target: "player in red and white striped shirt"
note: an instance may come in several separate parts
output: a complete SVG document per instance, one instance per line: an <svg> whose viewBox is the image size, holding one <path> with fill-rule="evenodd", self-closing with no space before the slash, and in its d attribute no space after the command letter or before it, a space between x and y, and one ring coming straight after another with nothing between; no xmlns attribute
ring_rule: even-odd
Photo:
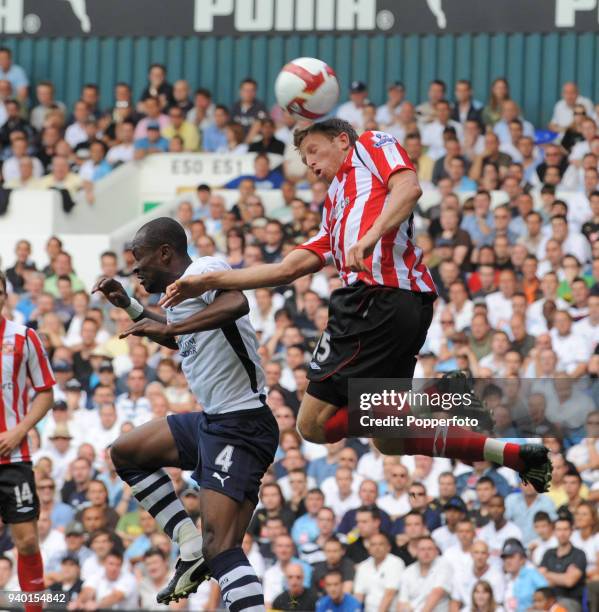
<svg viewBox="0 0 599 612"><path fill-rule="evenodd" d="M39 506L27 437L28 432L46 415L53 403L53 387L55 380L46 354L39 337L33 330L5 319L1 314L6 298L6 278L0 273L0 515L4 523L9 524L18 553L18 575L21 588L26 592L35 592L44 590L42 558L39 549L37 529ZM43 609L39 604L25 604L25 611L31 612ZM37 394L29 405L29 386L29 382Z"/></svg>
<svg viewBox="0 0 599 612"><path fill-rule="evenodd" d="M391 134L369 130L358 137L350 123L333 118L295 132L295 143L304 161L314 174L330 183L319 233L288 255L279 263L179 279L169 287L161 304L167 307L211 289L243 289L285 285L306 274L321 270L330 254L344 284L331 295L328 326L320 339L310 364L309 385L300 407L297 424L304 438L314 442L332 442L348 436L348 383L350 378L381 378L412 379L417 355L425 340L432 317L436 290L430 274L413 242L413 211L422 193L415 170L405 151ZM442 432L419 432L415 437L376 441L384 453L438 455L469 461L488 460L515 468L541 491L548 485L551 471L546 449L535 445L522 451L517 444L508 444L459 428L449 428Z"/></svg>

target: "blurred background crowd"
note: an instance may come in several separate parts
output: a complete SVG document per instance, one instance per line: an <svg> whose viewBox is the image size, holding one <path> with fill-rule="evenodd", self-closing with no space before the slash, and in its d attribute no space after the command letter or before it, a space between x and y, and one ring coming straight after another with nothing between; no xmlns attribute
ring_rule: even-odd
<svg viewBox="0 0 599 612"><path fill-rule="evenodd" d="M369 100L367 83L355 82L335 113L361 131L379 129L395 135L413 161L427 197L415 212L416 239L439 291L434 320L417 364L417 376L435 377L453 369L469 369L475 377L494 377L510 384L487 388L485 397L503 437L515 437L517 414L528 414L552 452L553 480L549 494L538 495L509 470L483 462L468 465L442 458L381 456L366 438L319 446L304 442L295 430L296 413L307 386L307 363L328 318L327 301L340 282L332 265L287 287L247 292L267 380L268 401L282 430L277 458L264 480L259 506L243 545L263 583L267 605L273 609L397 611L599 610L599 544L597 508L599 497L599 353L599 218L597 109L592 101L580 96L575 83L564 83L549 126L534 126L523 116L506 80L496 79L486 101L474 99L469 81L430 82L427 100L413 100L400 82L389 83L387 100ZM15 237L15 260L1 262L10 283L4 316L37 329L51 358L57 381L54 408L30 438L42 510L39 525L47 584L51 589L68 591L75 608L79 591L89 589L96 601L116 589L127 595L114 609L159 609L154 596L167 583L177 551L116 475L106 449L121 432L168 414L201 409L187 387L176 353L136 337L118 338L130 321L125 312L112 307L77 276L77 252L66 252L59 237L49 236L45 253L33 252L25 234ZM134 93L126 82L115 84L113 108L98 108L98 86L88 83L71 109L55 98L52 82L31 82L6 49L0 49L0 154L3 189L58 188L73 196L82 189L93 202L93 185L119 164L134 163L155 152L256 153L254 175L242 176L222 187L239 191L232 208L213 186L203 184L173 202L173 213L188 234L190 256L219 256L236 269L276 261L317 231L327 186L307 173L292 146L295 119L256 100L256 84L249 78L240 84L238 101L214 100L207 89L192 91L185 80L170 82L163 65L150 66L146 90ZM121 252L98 253L98 273L115 278L142 303L154 308L158 297L146 295L132 274L134 261L129 244ZM6 529L0 526L0 590L17 589L13 545ZM168 470L190 516L199 518L198 488L185 472ZM192 597L170 606L175 609L218 609L218 585L210 580ZM279 206L265 208L260 193L275 189ZM524 378L544 382L525 395L517 392ZM283 156L280 167L270 167L269 152Z"/></svg>

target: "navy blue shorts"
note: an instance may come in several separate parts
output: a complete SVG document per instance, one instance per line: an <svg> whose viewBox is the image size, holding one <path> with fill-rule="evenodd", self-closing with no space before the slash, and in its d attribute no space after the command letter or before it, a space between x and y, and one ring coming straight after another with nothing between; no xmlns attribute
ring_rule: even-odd
<svg viewBox="0 0 599 612"><path fill-rule="evenodd" d="M277 423L269 407L239 411L219 415L207 415L202 412L195 412L168 416L167 421L177 445L180 458L180 467L185 470L193 470L192 476L202 489L209 489L222 493L239 502L249 499L257 504L261 480L264 474L273 461L279 440L279 431Z"/></svg>

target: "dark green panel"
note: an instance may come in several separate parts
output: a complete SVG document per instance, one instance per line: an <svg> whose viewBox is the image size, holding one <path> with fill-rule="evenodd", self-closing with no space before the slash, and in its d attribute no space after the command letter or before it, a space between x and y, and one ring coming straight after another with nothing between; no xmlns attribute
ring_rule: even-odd
<svg viewBox="0 0 599 612"><path fill-rule="evenodd" d="M183 50L184 46L184 38L173 38L168 40L167 47L166 66L171 79L173 81L183 78L186 73L184 69L184 54Z"/></svg>
<svg viewBox="0 0 599 612"><path fill-rule="evenodd" d="M577 43L577 63L576 80L579 86L581 94L594 100L594 69L593 62L588 60L594 57L596 36L591 33L586 33L578 36Z"/></svg>
<svg viewBox="0 0 599 612"><path fill-rule="evenodd" d="M117 76L117 81L121 81L131 83L133 80L134 62L133 64L134 52L134 48L133 41L129 38L117 40L116 44L117 62L116 70Z"/></svg>
<svg viewBox="0 0 599 612"><path fill-rule="evenodd" d="M542 40L539 34L526 35L525 44L524 67L524 94L521 103L522 108L525 117L529 117L536 116L539 107L541 103L541 92L538 85L539 71L539 66L541 65L542 49Z"/></svg>
<svg viewBox="0 0 599 612"><path fill-rule="evenodd" d="M569 33L560 35L560 47L559 51L560 55L559 62L559 72L558 70L560 86L564 81L576 80L576 46L577 36L573 33Z"/></svg>
<svg viewBox="0 0 599 612"><path fill-rule="evenodd" d="M473 50L471 80L476 99L482 102L486 102L488 96L490 83L490 41L489 36L480 34L474 36L472 46Z"/></svg>
<svg viewBox="0 0 599 612"><path fill-rule="evenodd" d="M377 66L376 70L370 69L366 77L369 87L370 95L382 102L384 100L386 85L390 82L399 78L399 77L389 70L385 62L385 55L384 40L378 37L371 37L368 41L368 54L370 66ZM377 97L372 95L378 92L383 92Z"/></svg>
<svg viewBox="0 0 599 612"><path fill-rule="evenodd" d="M490 36L490 75L491 83L494 79L508 76L507 75L507 49L508 37L503 34L499 34Z"/></svg>
<svg viewBox="0 0 599 612"><path fill-rule="evenodd" d="M71 109L74 102L79 99L81 92L81 86L84 75L84 64L83 48L85 43L80 39L72 39L68 41L67 55L68 53L68 71L69 77L67 80L65 95L62 99Z"/></svg>
<svg viewBox="0 0 599 612"><path fill-rule="evenodd" d="M222 37L218 42L216 58L217 67L215 83L213 91L216 100L228 101L231 105L237 98L237 89L239 77L235 78L234 70L235 62L234 40L230 37ZM233 74L233 80L229 77ZM235 82L235 86L231 85Z"/></svg>
<svg viewBox="0 0 599 612"><path fill-rule="evenodd" d="M435 78L442 79L445 83L450 84L454 81L455 75L454 59L455 51L455 38L452 36L441 36L439 44L439 68L438 73ZM426 96L424 92L421 96L423 100ZM428 86L423 84L423 87Z"/></svg>
<svg viewBox="0 0 599 612"><path fill-rule="evenodd" d="M523 84L524 72L523 68L524 50L524 34L516 34L508 38L507 59L507 78L510 84L510 92L513 99L521 105L523 97Z"/></svg>
<svg viewBox="0 0 599 612"><path fill-rule="evenodd" d="M134 71L133 83L132 84L134 99L137 100L141 94L147 83L147 74L149 66L151 62L150 45L150 39L143 37L135 40L133 61Z"/></svg>
<svg viewBox="0 0 599 612"><path fill-rule="evenodd" d="M419 76L420 72L420 37L416 35L411 35L403 38L404 43L403 62L403 67L404 75L403 79L407 92L420 92L420 80Z"/></svg>
<svg viewBox="0 0 599 612"><path fill-rule="evenodd" d="M100 57L99 76L98 83L100 87L101 103L101 108L108 108L112 105L114 84L117 80L116 75L116 64L115 39L109 38L101 39L100 48Z"/></svg>
<svg viewBox="0 0 599 612"><path fill-rule="evenodd" d="M67 47L67 43L66 39L55 39L51 41L50 48L50 79L54 84L57 91L63 91L66 89L67 75L67 60L68 60L66 52ZM98 42L96 38L95 54L97 54L98 46Z"/></svg>
<svg viewBox="0 0 599 612"><path fill-rule="evenodd" d="M542 97L542 106L540 119L544 125L548 124L551 118L553 105L559 95L560 88L558 75L559 57L559 34L551 34L543 37L541 66L552 66L556 68L552 69L540 70L541 87ZM531 114L531 118L535 117Z"/></svg>
<svg viewBox="0 0 599 612"><path fill-rule="evenodd" d="M85 82L94 82L101 86L102 105L111 104L114 84L118 79L131 83L136 101L147 82L147 71L151 62L162 62L168 67L170 81L185 77L193 89L202 86L212 90L215 101L231 104L236 98L239 81L248 74L258 80L260 95L270 104L275 100L272 86L280 67L289 60L304 55L320 57L334 68L340 80L343 100L347 99L347 88L352 79L361 79L368 82L370 97L378 105L385 101L387 82L400 78L405 82L409 99L417 103L424 99L431 79L440 78L448 82L448 97L452 97L456 78L471 78L477 99L486 102L490 85L494 78L504 75L509 79L513 97L523 106L526 116L539 125L547 123L564 80L577 80L584 96L599 99L599 46L597 33L528 34L400 35L307 35L215 37L206 36L123 39L26 39L6 38L0 42L13 50L16 62L24 67L33 84L42 79L53 79L57 89L57 98L65 101L71 108Z"/></svg>
<svg viewBox="0 0 599 612"><path fill-rule="evenodd" d="M434 79L438 78L439 69L438 66L438 38L433 35L421 36L421 73L419 87L417 94L418 98L422 99L426 98L427 92L427 83Z"/></svg>

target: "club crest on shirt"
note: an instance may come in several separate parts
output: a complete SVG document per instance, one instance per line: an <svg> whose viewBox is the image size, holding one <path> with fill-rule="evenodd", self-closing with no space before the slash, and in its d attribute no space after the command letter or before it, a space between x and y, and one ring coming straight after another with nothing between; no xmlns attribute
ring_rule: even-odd
<svg viewBox="0 0 599 612"><path fill-rule="evenodd" d="M4 342L2 345L2 354L7 355L11 355L14 353L15 347L13 343L8 342Z"/></svg>
<svg viewBox="0 0 599 612"><path fill-rule="evenodd" d="M391 135L383 132L373 132L372 140L373 140L374 147L379 148L383 147L383 146L395 144L397 142L395 138Z"/></svg>

